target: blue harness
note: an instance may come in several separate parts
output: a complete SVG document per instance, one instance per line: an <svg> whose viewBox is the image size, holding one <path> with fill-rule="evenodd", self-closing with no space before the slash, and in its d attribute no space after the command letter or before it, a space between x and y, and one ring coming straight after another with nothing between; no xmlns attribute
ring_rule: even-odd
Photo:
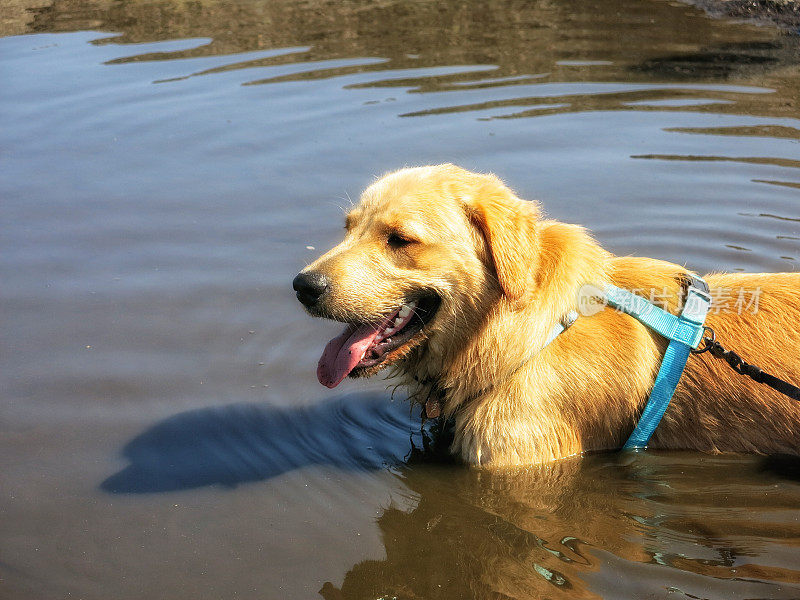
<svg viewBox="0 0 800 600"><path fill-rule="evenodd" d="M684 305L680 316L675 316L642 297L612 285L607 285L603 291L589 284L581 289L581 306L585 290L593 298L604 297L606 304L635 318L660 335L670 340L647 403L638 423L623 448L629 450L645 448L666 410L684 370L690 352L702 353L708 351L716 358L724 359L737 373L747 376L794 400L800 401L800 387L765 372L755 365L748 363L736 353L726 349L717 341L713 329L703 325L712 302L706 281L699 277L687 275L688 283ZM545 343L545 347L553 341L575 321L577 313L572 311L553 327ZM696 350L702 340L705 344L702 349ZM702 339L705 332L710 336Z"/></svg>
<svg viewBox="0 0 800 600"><path fill-rule="evenodd" d="M703 336L705 319L711 304L711 299L708 286L700 277L691 276L681 316L676 316L656 306L644 298L628 291L611 285L606 286L605 294L608 305L635 318L645 325L670 341L665 353L647 404L636 427L625 444L624 449L644 449L664 414L680 379L691 350L697 348Z"/></svg>
<svg viewBox="0 0 800 600"><path fill-rule="evenodd" d="M707 283L700 277L687 275L689 281L683 308L679 317L662 309L646 299L631 292L608 284L604 290L597 289L598 295L603 295L608 305L635 318L653 331L670 340L645 408L636 427L622 448L632 450L646 448L649 440L660 422L678 385L691 351L699 346L705 330L704 323L711 304L711 299ZM573 310L552 327L542 349L546 347L575 322L579 314Z"/></svg>

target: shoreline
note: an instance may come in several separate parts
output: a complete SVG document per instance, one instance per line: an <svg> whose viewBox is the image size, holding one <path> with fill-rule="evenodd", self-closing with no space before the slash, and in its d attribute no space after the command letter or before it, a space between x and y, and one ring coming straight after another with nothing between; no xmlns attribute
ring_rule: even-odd
<svg viewBox="0 0 800 600"><path fill-rule="evenodd" d="M793 35L800 35L800 0L684 0L686 3L704 10L708 15L714 18L729 18L752 22L767 26L773 26Z"/></svg>

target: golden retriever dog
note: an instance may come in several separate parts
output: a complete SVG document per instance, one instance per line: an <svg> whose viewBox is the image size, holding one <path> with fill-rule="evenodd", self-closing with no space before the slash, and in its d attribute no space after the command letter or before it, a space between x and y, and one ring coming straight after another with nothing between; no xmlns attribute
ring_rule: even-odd
<svg viewBox="0 0 800 600"><path fill-rule="evenodd" d="M386 175L365 190L358 205L347 214L345 240L300 272L293 282L298 298L312 315L345 322L344 333L329 342L318 364L319 382L333 388L346 377L367 377L386 369L410 389L410 399L423 405L428 417L452 418L456 432L451 451L471 465L506 466L539 463L587 452L620 448L632 431L648 399L668 341L627 315L609 307L589 316L582 315L549 345L544 344L554 325L579 306L579 292L587 283L601 287L609 283L646 297L679 315L689 272L683 266L649 258L617 257L604 250L583 228L543 218L538 203L521 200L495 176L472 173L450 164L403 169ZM733 371L726 363L706 353L690 356L678 388L650 443L650 448L737 452L800 454L800 403ZM735 273L706 275L713 302L706 321L723 345L771 374L796 384L800 382L800 273L762 274Z"/></svg>

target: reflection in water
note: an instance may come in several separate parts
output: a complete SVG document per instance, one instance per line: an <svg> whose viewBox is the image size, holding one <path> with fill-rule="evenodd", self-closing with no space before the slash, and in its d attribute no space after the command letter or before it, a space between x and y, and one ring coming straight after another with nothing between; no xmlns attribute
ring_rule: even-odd
<svg viewBox="0 0 800 600"><path fill-rule="evenodd" d="M789 221L800 222L800 218L793 218L764 213L752 214L754 213L740 213L744 216L762 217L780 220L783 221ZM783 237L789 237L788 235Z"/></svg>
<svg viewBox="0 0 800 600"><path fill-rule="evenodd" d="M800 525L795 518L800 485L760 474L755 460L744 464L737 459L646 453L633 455L604 455L511 472L459 471L434 466L401 469L397 474L415 500L412 510L389 506L378 519L387 558L361 562L348 571L340 588L327 582L319 593L327 600L391 598L463 599L598 598L649 598L640 583L646 579L648 590L663 590L657 597L700 598L797 598L800 593ZM638 573L633 578L622 573Z"/></svg>
<svg viewBox="0 0 800 600"><path fill-rule="evenodd" d="M733 157L703 156L691 155L687 156L665 155L640 155L631 157L634 158L664 160L696 161L713 162L736 162L754 164L762 164L773 165L781 167L800 168L800 160L794 160L777 158L755 157Z"/></svg>
<svg viewBox="0 0 800 600"><path fill-rule="evenodd" d="M678 87L667 84L652 85L591 83L559 84L540 84L526 88L515 87L508 91L493 90L491 94L494 98L510 95L509 99L494 99L475 103L441 107L400 115L405 116L421 116L500 109L533 105L533 108L522 111L503 112L496 115L497 118L524 118L542 115L543 109L547 108L547 114L574 112L621 110L648 110L656 103L671 103L677 109L685 110L689 108L699 111L718 109L720 105L736 103L733 99L748 94L765 94L771 91L761 88L748 88L732 86L685 85ZM458 101L462 95L450 93L446 99L450 102ZM707 99L716 91L721 97L717 100ZM541 107L542 102L551 106ZM658 106L662 112L665 106ZM456 91L464 88L452 88ZM379 81L375 86L382 85Z"/></svg>
<svg viewBox="0 0 800 600"><path fill-rule="evenodd" d="M751 127L744 126L738 127L719 127L697 128L670 128L664 130L666 131L683 133L707 135L738 136L793 139L800 140L800 129L791 127L779 126L762 125Z"/></svg>
<svg viewBox="0 0 800 600"><path fill-rule="evenodd" d="M771 42L748 42L736 44L722 44L716 47L709 47L700 52L690 52L644 60L636 69L670 78L701 78L724 79L736 75L740 76L750 70L758 72L761 67L778 63L780 58L775 54L782 49L779 44Z"/></svg>
<svg viewBox="0 0 800 600"><path fill-rule="evenodd" d="M764 183L772 185L781 186L791 188L800 189L800 182L791 182L773 181L767 180L755 179L752 181L759 183Z"/></svg>
<svg viewBox="0 0 800 600"><path fill-rule="evenodd" d="M702 456L689 453L606 454L522 469L491 471L473 470L437 462L441 448L432 447L429 453L413 453L413 463L403 463L419 415L410 416L404 403L390 403L380 396L352 396L300 409L277 409L252 405L236 405L183 413L155 425L128 444L122 452L131 464L102 483L103 490L114 493L154 493L214 485L230 486L270 478L311 465L327 465L346 470L392 469L401 485L399 501L384 508L377 518L386 558L359 562L347 572L340 587L326 582L319 593L327 600L371 600L376 598L491 599L639 597L641 580L651 589L668 589L687 598L765 597L786 600L800 595L800 526L795 517L800 495L800 462L792 457L765 460ZM638 572L637 578L619 577L622 573Z"/></svg>
<svg viewBox="0 0 800 600"><path fill-rule="evenodd" d="M346 89L400 88L407 93L425 94L424 108L399 115L425 117L470 112L479 120L538 117L592 111L674 111L722 114L755 114L794 118L798 113L800 74L785 67L800 63L800 50L794 38L777 36L769 29L725 27L725 36L717 35L723 25L695 10L662 2L627 0L611 4L595 0L485 3L393 1L372 4L313 1L302 3L279 1L134 2L56 0L31 7L30 31L63 31L93 29L117 33L95 40L95 44L134 44L195 39L203 43L129 54L108 60L107 65L211 57L194 70L195 61L186 61L187 73L153 81L167 86L192 77L246 71L239 84L254 85L348 77ZM664 131L796 139L797 128L786 125L758 125L734 127L670 127ZM757 164L782 164L771 158L717 158L713 160L753 161ZM762 179L766 183L794 187L795 181ZM736 81L736 85L708 84Z"/></svg>
<svg viewBox="0 0 800 600"><path fill-rule="evenodd" d="M681 81L749 79L798 61L797 45L768 32L743 27L734 40L729 26L725 40L709 46L721 24L685 7L678 9L665 2L625 0L609 4L597 0L525 2L457 2L391 1L372 4L315 1L304 3L259 0L254 2L127 2L55 0L51 4L33 9L32 31L63 31L90 29L119 32L120 36L94 42L127 44L177 39L208 38L208 42L192 48L133 55L112 61L118 63L229 55L230 63L194 74L287 65L301 60L307 65L298 72L250 81L260 83L327 77L361 72L438 67L445 65L493 65L498 79L539 77L558 82L605 81ZM422 92L445 90L480 75L467 71L462 75L438 80L429 76L412 83ZM760 109L775 115L796 116L796 104L759 100ZM796 75L770 82L787 89L783 97L800 98L800 88ZM609 105L572 100L569 110L602 110ZM260 57L235 55L279 47L291 50ZM714 111L741 113L742 107L716 107ZM673 93L662 91L657 97L673 98ZM615 32L611 35L599 34L605 29ZM339 64L342 58L354 64ZM355 57L372 57L361 62Z"/></svg>

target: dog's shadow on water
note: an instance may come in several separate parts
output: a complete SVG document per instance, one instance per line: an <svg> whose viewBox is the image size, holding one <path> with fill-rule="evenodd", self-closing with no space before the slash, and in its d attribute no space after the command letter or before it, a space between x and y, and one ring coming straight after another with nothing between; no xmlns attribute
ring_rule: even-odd
<svg viewBox="0 0 800 600"><path fill-rule="evenodd" d="M242 483L270 479L292 470L311 465L322 464L349 470L373 470L405 462L412 450L421 443L419 414L410 412L408 402L389 400L385 394L353 394L309 406L287 408L260 404L236 404L195 410L178 414L155 424L125 445L121 454L131 463L101 483L100 488L109 493L150 493L182 490L212 485L235 486Z"/></svg>
<svg viewBox="0 0 800 600"><path fill-rule="evenodd" d="M155 493L190 489L215 485L232 487L242 483L267 480L293 470L312 465L325 465L345 470L362 471L382 469L392 465L449 462L446 449L452 434L435 423L425 430L430 434L423 439L419 411L410 411L408 401L390 401L386 394L350 394L308 406L282 407L265 404L233 404L193 410L175 415L153 425L124 446L121 453L130 464L100 483L101 490L117 494ZM768 457L760 461L760 471L800 482L800 462L797 458Z"/></svg>

